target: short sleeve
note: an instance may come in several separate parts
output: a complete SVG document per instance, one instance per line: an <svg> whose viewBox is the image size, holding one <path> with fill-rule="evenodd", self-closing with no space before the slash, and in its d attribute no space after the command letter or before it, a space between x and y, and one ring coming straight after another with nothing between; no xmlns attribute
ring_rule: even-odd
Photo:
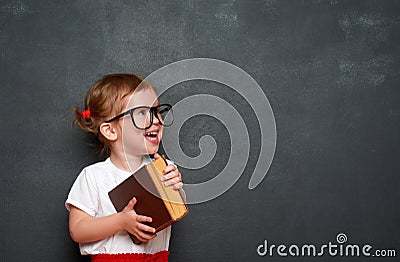
<svg viewBox="0 0 400 262"><path fill-rule="evenodd" d="M75 206L85 212L91 216L95 216L97 212L98 208L98 190L96 186L95 182L93 178L88 171L89 170L84 169L79 175L73 185L70 191L67 199L65 203L65 207L69 210L71 205Z"/></svg>

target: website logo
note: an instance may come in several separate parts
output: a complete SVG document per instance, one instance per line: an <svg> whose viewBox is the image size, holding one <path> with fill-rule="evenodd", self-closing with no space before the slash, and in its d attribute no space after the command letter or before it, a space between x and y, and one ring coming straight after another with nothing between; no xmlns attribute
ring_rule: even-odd
<svg viewBox="0 0 400 262"><path fill-rule="evenodd" d="M270 243L266 240L256 248L258 256L267 256L271 257L275 256L284 257L323 257L323 256L340 257L396 257L396 249L375 249L372 244L365 243L361 244L349 243L347 235L343 233L339 233L336 237L336 242L329 241L328 243L320 245L310 244L289 244L291 245Z"/></svg>

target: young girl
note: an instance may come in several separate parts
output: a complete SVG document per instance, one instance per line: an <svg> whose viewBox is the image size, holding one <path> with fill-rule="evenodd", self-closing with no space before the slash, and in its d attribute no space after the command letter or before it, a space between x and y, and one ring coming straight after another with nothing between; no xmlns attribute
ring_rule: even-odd
<svg viewBox="0 0 400 262"><path fill-rule="evenodd" d="M69 220L69 228L72 239L79 243L81 254L86 255L91 255L92 261L144 261L168 261L171 226L155 234L155 229L145 224L152 221L151 217L144 216L135 212L136 198L132 199L122 212L116 212L112 203L107 193L145 164L151 163L152 159L148 156L154 154L155 158L161 157L157 154L164 126L171 124L170 118L165 116L170 113L171 106L166 104L160 105L157 98L157 93L151 85L135 75L127 74L114 74L106 76L94 84L88 92L85 101L85 110L80 111L75 107L75 123L85 131L93 133L99 140L101 154L108 157L105 161L94 164L84 168L77 178L71 189L65 204L70 213ZM168 186L172 186L177 190L181 190L183 185L180 172L170 161L164 172L164 183ZM129 236L128 232L136 236L143 243L138 245L134 244Z"/></svg>

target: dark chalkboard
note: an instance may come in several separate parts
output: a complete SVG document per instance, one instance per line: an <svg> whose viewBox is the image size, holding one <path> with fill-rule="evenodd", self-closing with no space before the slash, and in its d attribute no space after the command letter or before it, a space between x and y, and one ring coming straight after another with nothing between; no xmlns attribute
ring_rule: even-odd
<svg viewBox="0 0 400 262"><path fill-rule="evenodd" d="M258 106L224 83L198 78L178 83L162 93L161 99L177 106L185 98L202 95L191 105L214 112L230 104L237 114L199 112L181 123L179 133L175 135L183 157L196 158L210 149L215 154L206 165L194 168L182 159L171 159L182 162L181 170L185 184L197 184L211 180L223 171L239 141L231 141L232 131L218 117L240 116L246 131L243 144L234 153L248 148L248 158L242 160L244 171L230 189L212 200L190 205L190 215L173 226L170 261L397 261L400 255L400 214L398 202L400 198L399 158L400 154L400 2L367 0L353 1L332 0L286 1L271 0L137 1L54 1L0 0L1 110L1 185L0 196L2 204L0 254L3 261L89 261L79 255L78 246L70 238L68 230L68 213L64 207L64 201L73 182L83 167L99 160L88 145L92 138L71 125L73 104L83 107L83 100L89 86L103 75L116 72L130 72L146 77L167 64L191 58L209 58L226 62L243 70L256 81L269 101L260 106L271 106L276 127L276 141L264 130L259 118L263 112L255 112L253 108ZM267 175L254 189L249 190L249 184L264 144L270 142L274 153L272 164L257 176ZM349 244L369 248L359 256L344 253ZM329 245L337 245L337 254L327 252ZM313 245L317 248L314 258L312 248L304 244ZM318 256L325 244L327 249Z"/></svg>

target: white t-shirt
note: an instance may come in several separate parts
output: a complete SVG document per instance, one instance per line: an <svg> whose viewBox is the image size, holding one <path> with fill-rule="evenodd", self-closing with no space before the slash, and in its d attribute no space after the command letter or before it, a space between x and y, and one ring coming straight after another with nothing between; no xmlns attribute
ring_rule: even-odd
<svg viewBox="0 0 400 262"><path fill-rule="evenodd" d="M77 178L72 187L65 203L66 208L70 211L70 204L82 210L91 216L96 217L101 217L116 213L114 206L109 198L108 193L110 191L131 175L132 173L117 168L108 157L104 162L99 162L84 168ZM165 229L157 233L156 237L148 242L138 245L134 244L126 231L122 231L112 236L102 240L88 243L79 243L80 251L82 255L129 253L144 253L153 254L164 250L168 250L171 231L171 225ZM151 162L150 157L144 157L141 167Z"/></svg>

